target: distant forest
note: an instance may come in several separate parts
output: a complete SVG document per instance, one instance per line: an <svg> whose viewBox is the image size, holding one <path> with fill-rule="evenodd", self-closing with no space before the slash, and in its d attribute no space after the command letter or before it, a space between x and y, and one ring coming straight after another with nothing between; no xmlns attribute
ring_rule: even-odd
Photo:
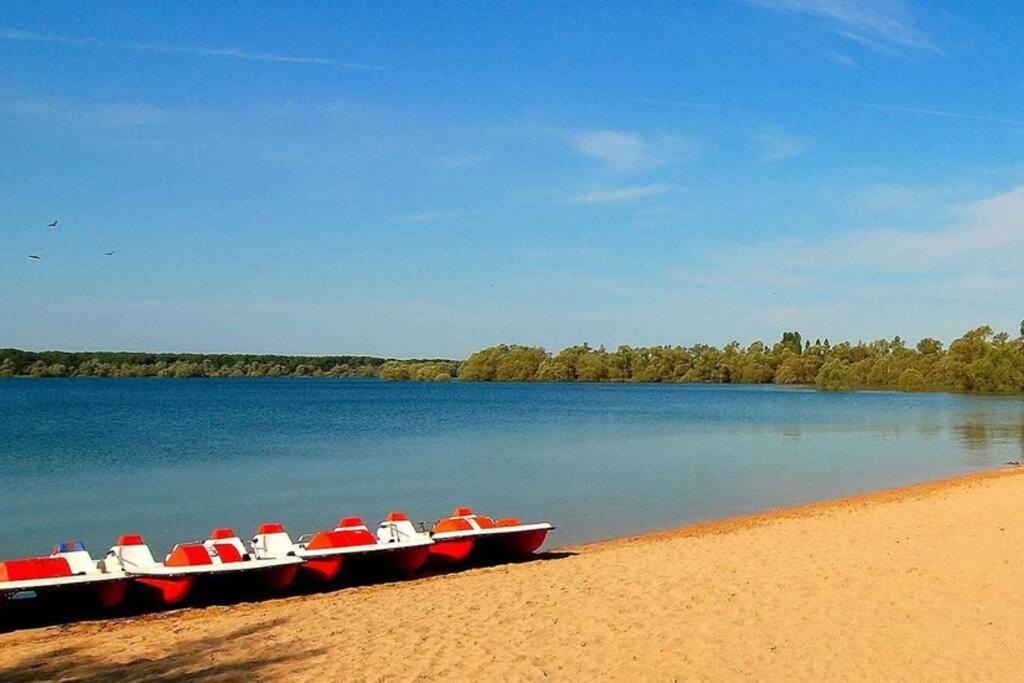
<svg viewBox="0 0 1024 683"><path fill-rule="evenodd" d="M446 380L456 376L459 362L446 360L407 360L399 361L367 356L299 356L225 354L165 354L130 352L75 352L53 351L34 352L15 349L0 349L0 377L26 376L39 377L165 377L188 378L239 377L380 377L385 379Z"/></svg>
<svg viewBox="0 0 1024 683"><path fill-rule="evenodd" d="M745 347L734 341L721 348L709 345L636 347L622 346L613 351L584 344L566 348L553 355L541 347L498 345L474 353L465 360L394 360L362 356L298 357L294 356L114 353L0 350L0 377L24 376L47 377L378 377L385 380L445 381L455 378L465 381L739 383L758 384L813 385L822 390L881 389L1002 393L1024 393L1024 322L1017 338L984 326L969 331L946 347L938 340L926 337L911 347L899 337L859 343L803 340L799 332L786 332L772 345L757 341Z"/></svg>

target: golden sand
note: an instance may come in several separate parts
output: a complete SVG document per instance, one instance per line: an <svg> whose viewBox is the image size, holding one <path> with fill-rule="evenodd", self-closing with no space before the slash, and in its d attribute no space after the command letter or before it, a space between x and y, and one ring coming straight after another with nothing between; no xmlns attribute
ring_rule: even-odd
<svg viewBox="0 0 1024 683"><path fill-rule="evenodd" d="M361 680L795 680L848 679L897 680L1021 680L1024 672L1024 470L1010 469L568 549L542 560L313 595L12 632L0 636L0 679L192 677Z"/></svg>

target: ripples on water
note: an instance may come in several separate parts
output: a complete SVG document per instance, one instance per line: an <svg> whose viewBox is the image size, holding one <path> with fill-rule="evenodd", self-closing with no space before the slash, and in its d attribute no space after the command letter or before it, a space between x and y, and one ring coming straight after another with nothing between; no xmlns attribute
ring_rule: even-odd
<svg viewBox="0 0 1024 683"><path fill-rule="evenodd" d="M204 536L213 526L233 526L246 535L261 521L283 521L295 534L329 526L342 515L360 514L373 523L391 509L401 508L417 519L433 521L461 503L492 513L553 520L559 525L555 544L592 540L989 468L1024 458L1024 403L1018 398L872 392L828 394L802 389L751 386L416 383L387 383L374 380L261 379L176 380L166 379L0 380L0 556L45 552L56 539L80 537L100 555L121 532L141 532L156 548Z"/></svg>

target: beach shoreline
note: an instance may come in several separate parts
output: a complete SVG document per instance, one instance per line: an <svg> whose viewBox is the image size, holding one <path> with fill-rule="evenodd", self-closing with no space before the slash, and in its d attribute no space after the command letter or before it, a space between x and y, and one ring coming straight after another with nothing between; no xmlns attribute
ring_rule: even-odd
<svg viewBox="0 0 1024 683"><path fill-rule="evenodd" d="M320 674L353 680L518 679L771 679L856 677L901 679L956 678L1012 679L1019 672L1014 658L1015 634L1024 624L1024 598L1014 590L1024 579L1024 525L1013 524L1024 508L1024 469L1013 467L971 474L548 551L536 561L470 569L403 582L351 587L330 592L12 631L0 635L0 679L210 677L309 678Z"/></svg>

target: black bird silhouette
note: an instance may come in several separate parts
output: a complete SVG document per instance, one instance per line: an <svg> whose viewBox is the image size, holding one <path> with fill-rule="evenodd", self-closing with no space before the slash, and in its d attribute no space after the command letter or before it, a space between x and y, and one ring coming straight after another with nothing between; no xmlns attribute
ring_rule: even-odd
<svg viewBox="0 0 1024 683"><path fill-rule="evenodd" d="M28 256L30 257L28 258L35 260L41 260L41 257L37 255L32 254Z"/></svg>
<svg viewBox="0 0 1024 683"><path fill-rule="evenodd" d="M106 256L113 256L115 252L116 251L112 250L108 252L104 252Z"/></svg>
<svg viewBox="0 0 1024 683"><path fill-rule="evenodd" d="M56 218L54 221L48 224L48 227L52 228L56 228L58 223L58 221Z"/></svg>

